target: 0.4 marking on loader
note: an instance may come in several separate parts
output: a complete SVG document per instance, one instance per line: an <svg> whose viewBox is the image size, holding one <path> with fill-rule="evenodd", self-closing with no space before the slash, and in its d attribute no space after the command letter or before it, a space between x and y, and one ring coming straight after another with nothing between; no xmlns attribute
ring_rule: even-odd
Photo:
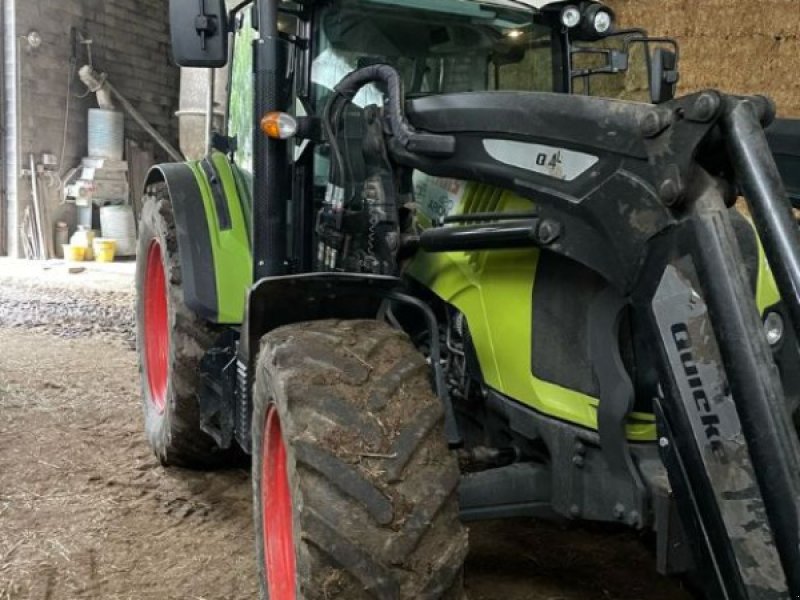
<svg viewBox="0 0 800 600"><path fill-rule="evenodd" d="M565 181L572 181L594 166L600 160L597 156L565 149L538 144L499 139L485 139L482 144L488 155L494 159L505 164Z"/></svg>

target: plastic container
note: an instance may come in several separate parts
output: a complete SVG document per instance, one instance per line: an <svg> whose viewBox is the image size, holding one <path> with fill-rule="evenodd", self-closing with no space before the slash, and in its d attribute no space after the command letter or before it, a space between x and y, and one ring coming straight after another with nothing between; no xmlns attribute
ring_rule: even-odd
<svg viewBox="0 0 800 600"><path fill-rule="evenodd" d="M132 208L127 205L109 205L100 208L100 217L102 237L116 240L116 254L119 256L131 256L135 255L136 249L136 236L135 223Z"/></svg>
<svg viewBox="0 0 800 600"><path fill-rule="evenodd" d="M70 238L69 243L74 246L78 246L84 248L84 260L92 260L93 258L92 242L96 236L96 232L81 225L79 225L77 230Z"/></svg>
<svg viewBox="0 0 800 600"><path fill-rule="evenodd" d="M60 221L56 223L55 230L56 254L58 258L64 258L63 251L63 246L69 244L68 223Z"/></svg>
<svg viewBox="0 0 800 600"><path fill-rule="evenodd" d="M123 113L112 110L96 108L90 108L88 112L88 152L90 157L122 160L124 147L124 120Z"/></svg>
<svg viewBox="0 0 800 600"><path fill-rule="evenodd" d="M113 262L115 255L116 245L116 241L112 239L102 238L95 238L93 244L93 248L96 262Z"/></svg>
<svg viewBox="0 0 800 600"><path fill-rule="evenodd" d="M84 260L85 256L85 248L81 246L77 246L70 244L63 244L62 247L64 257L66 261L71 262L80 262Z"/></svg>

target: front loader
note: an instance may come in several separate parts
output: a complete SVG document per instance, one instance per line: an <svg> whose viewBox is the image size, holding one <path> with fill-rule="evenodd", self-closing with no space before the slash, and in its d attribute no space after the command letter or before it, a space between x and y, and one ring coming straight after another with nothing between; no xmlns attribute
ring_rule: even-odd
<svg viewBox="0 0 800 600"><path fill-rule="evenodd" d="M674 41L615 27L613 11L595 1L427 0L244 1L228 10L220 0L171 0L170 11L174 58L182 66L230 69L227 123L202 161L158 165L148 176L138 250L138 339L146 430L153 449L164 463L198 468L230 464L242 451L252 456L256 546L262 594L271 600L462 598L468 521L518 517L615 523L653 534L658 571L690 580L703 598L800 598L799 452L795 420L800 392L800 258L797 229L763 130L775 116L767 98L734 96L711 90L674 99L679 51ZM733 208L739 195L745 196L752 221Z"/></svg>

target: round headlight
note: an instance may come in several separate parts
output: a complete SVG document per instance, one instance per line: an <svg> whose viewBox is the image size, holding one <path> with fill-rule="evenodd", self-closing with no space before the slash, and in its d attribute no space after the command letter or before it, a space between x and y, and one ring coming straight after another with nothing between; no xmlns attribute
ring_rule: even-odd
<svg viewBox="0 0 800 600"><path fill-rule="evenodd" d="M601 10L595 14L593 21L593 27L598 34L604 34L610 31L613 21L611 14L607 11Z"/></svg>
<svg viewBox="0 0 800 600"><path fill-rule="evenodd" d="M769 346L775 346L782 340L784 332L784 322L782 316L777 312L769 312L764 320L764 329Z"/></svg>
<svg viewBox="0 0 800 600"><path fill-rule="evenodd" d="M580 24L581 18L581 13L579 9L575 6L567 6L562 10L561 17L561 21L564 26L568 28L573 28Z"/></svg>

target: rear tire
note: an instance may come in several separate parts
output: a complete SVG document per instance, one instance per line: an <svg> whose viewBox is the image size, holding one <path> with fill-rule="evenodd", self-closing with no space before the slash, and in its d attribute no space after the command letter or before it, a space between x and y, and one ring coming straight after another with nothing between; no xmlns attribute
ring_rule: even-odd
<svg viewBox="0 0 800 600"><path fill-rule="evenodd" d="M200 429L199 406L197 396L200 384L199 366L201 358L220 333L213 326L201 319L184 304L180 264L172 206L165 184L157 184L148 188L141 214L137 252L136 278L137 300L137 345L146 435L150 445L162 464L194 468L209 468L221 466L228 462L228 453L219 449L212 438Z"/></svg>
<svg viewBox="0 0 800 600"><path fill-rule="evenodd" d="M404 334L376 321L321 321L281 327L262 338L254 395L253 450L253 483L258 562L263 593L268 600L459 599L463 597L462 570L468 547L466 529L460 524L456 492L459 479L458 463L445 442L442 407L430 387L426 361Z"/></svg>

